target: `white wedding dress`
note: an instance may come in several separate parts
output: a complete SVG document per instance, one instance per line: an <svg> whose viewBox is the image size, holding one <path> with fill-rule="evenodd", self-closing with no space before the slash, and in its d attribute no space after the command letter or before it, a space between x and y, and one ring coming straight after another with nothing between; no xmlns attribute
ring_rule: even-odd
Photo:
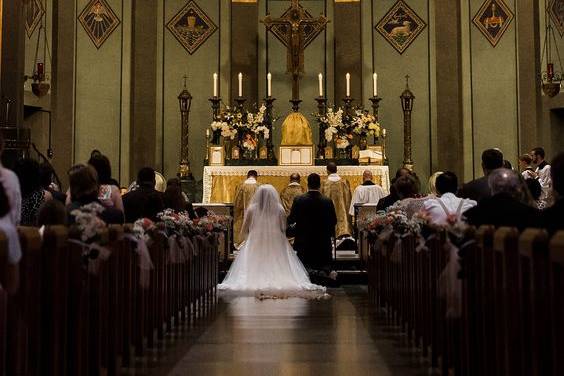
<svg viewBox="0 0 564 376"><path fill-rule="evenodd" d="M223 282L217 288L224 293L239 295L254 295L259 297L274 298L296 297L315 298L324 296L326 292L325 287L311 283L306 270L285 236L286 218L278 193L272 185L261 185L255 194L246 212L242 232L248 232L247 240L240 249L240 252L234 261Z"/></svg>

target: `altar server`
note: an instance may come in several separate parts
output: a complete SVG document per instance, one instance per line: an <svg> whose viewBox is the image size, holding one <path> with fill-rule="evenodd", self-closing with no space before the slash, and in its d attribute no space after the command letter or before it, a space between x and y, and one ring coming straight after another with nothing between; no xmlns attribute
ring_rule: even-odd
<svg viewBox="0 0 564 376"><path fill-rule="evenodd" d="M349 210L349 214L354 217L355 211L355 204L372 204L376 205L380 199L386 196L386 194L382 188L378 185L373 182L373 175L371 171L365 170L363 174L363 183L355 189Z"/></svg>
<svg viewBox="0 0 564 376"><path fill-rule="evenodd" d="M247 174L247 178L241 185L237 186L234 203L234 235L235 245L238 246L245 240L246 236L240 232L243 223L245 212L249 205L251 200L259 186L257 181L258 175L257 171L251 169Z"/></svg>

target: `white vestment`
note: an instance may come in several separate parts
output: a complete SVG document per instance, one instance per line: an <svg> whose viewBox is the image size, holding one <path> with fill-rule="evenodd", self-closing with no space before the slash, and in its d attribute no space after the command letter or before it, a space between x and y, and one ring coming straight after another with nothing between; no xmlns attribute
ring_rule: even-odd
<svg viewBox="0 0 564 376"><path fill-rule="evenodd" d="M551 165L544 163L537 167L536 172L538 176L538 180L541 186L542 190L541 196L539 200L543 203L545 208L552 206L552 188L551 169Z"/></svg>
<svg viewBox="0 0 564 376"><path fill-rule="evenodd" d="M354 217L355 207L356 204L371 204L376 205L380 199L386 196L386 194L382 188L378 185L359 185L355 190L351 202L349 214Z"/></svg>

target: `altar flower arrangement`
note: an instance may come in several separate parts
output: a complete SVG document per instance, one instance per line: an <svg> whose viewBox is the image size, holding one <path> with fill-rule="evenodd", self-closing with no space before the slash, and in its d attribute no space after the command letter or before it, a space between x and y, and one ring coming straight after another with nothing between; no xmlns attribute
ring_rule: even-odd
<svg viewBox="0 0 564 376"><path fill-rule="evenodd" d="M328 142L332 141L335 136L341 133L344 127L343 120L343 108L338 108L336 112L333 108L328 108L327 113L319 117L318 116L318 121L324 125L325 129L324 134L325 134L325 138Z"/></svg>
<svg viewBox="0 0 564 376"><path fill-rule="evenodd" d="M261 135L267 140L270 136L270 130L265 121L266 106L263 103L256 112L251 112L241 111L240 109L227 106L211 124L210 126L213 132L220 132L225 139L234 140L237 138L243 139L246 135L250 135L254 138ZM242 147L252 147L251 143L248 143Z"/></svg>
<svg viewBox="0 0 564 376"><path fill-rule="evenodd" d="M371 136L380 137L381 128L380 124L377 122L376 117L365 110L357 109L352 117L353 132L361 136L362 137Z"/></svg>

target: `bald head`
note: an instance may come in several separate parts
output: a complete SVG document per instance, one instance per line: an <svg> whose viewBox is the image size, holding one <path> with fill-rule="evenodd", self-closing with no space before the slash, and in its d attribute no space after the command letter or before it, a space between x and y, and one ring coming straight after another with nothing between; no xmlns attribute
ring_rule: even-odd
<svg viewBox="0 0 564 376"><path fill-rule="evenodd" d="M373 179L373 175L371 171L367 170L366 169L363 173L363 182L370 181L374 180Z"/></svg>
<svg viewBox="0 0 564 376"><path fill-rule="evenodd" d="M503 193L507 194L516 199L521 200L524 192L523 191L521 181L519 175L515 171L503 168L499 168L490 173L488 178L488 182L492 195Z"/></svg>
<svg viewBox="0 0 564 376"><path fill-rule="evenodd" d="M330 175L331 174L337 173L337 166L335 162L329 162L327 165L327 171Z"/></svg>
<svg viewBox="0 0 564 376"><path fill-rule="evenodd" d="M299 173L294 173L290 175L290 182L293 183L299 183L301 179L301 177Z"/></svg>

